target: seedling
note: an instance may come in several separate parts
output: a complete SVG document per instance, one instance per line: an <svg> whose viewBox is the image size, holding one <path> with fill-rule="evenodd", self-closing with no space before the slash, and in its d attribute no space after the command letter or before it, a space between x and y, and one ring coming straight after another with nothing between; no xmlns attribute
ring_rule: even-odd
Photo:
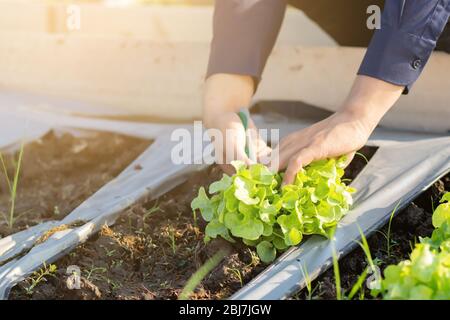
<svg viewBox="0 0 450 320"><path fill-rule="evenodd" d="M348 300L352 300L358 291L360 292L360 299L362 300L364 296L364 290L363 285L365 280L366 280L368 272L367 273L367 269L365 269L358 278L356 282L353 286L348 296L347 297Z"/></svg>
<svg viewBox="0 0 450 320"><path fill-rule="evenodd" d="M92 266L90 269L85 271L87 281L92 279L95 280L102 280L104 277L100 275L103 274L107 272L107 269L102 267L98 267Z"/></svg>
<svg viewBox="0 0 450 320"><path fill-rule="evenodd" d="M7 184L9 189L10 197L10 204L9 217L7 218L5 217L9 228L12 229L14 225L16 219L15 214L15 209L17 193L18 184L19 180L23 157L24 151L24 143L22 143L19 153L18 161L14 163L15 171L14 178L11 182L8 172L5 160L0 152L0 160Z"/></svg>
<svg viewBox="0 0 450 320"><path fill-rule="evenodd" d="M26 293L27 295L31 295L33 294L36 287L43 282L44 282L48 281L46 277L50 276L55 277L55 274L57 270L57 266L53 264L48 265L48 267L45 262L43 266L39 271L35 271L32 276L31 276L25 281L29 283L29 286L25 288Z"/></svg>
<svg viewBox="0 0 450 320"><path fill-rule="evenodd" d="M307 290L308 294L308 297L307 295L308 300L312 300L312 296L313 292L312 287L312 282L307 269L306 266L307 265L300 265L300 268L302 273L305 280L305 286Z"/></svg>
<svg viewBox="0 0 450 320"><path fill-rule="evenodd" d="M158 202L154 202L156 203L149 209L146 212L143 216L143 220L144 224L147 218L148 218L155 213L159 211L163 212L163 210L158 206Z"/></svg>
<svg viewBox="0 0 450 320"><path fill-rule="evenodd" d="M106 246L102 245L99 246L105 250L105 253L107 257L111 257L115 254L116 250L114 249L109 250Z"/></svg>
<svg viewBox="0 0 450 320"><path fill-rule="evenodd" d="M204 188L200 188L198 196L191 203L192 211L199 210L204 220L208 222L205 231L205 242L219 236L231 242L235 242L236 237L240 239L247 245L255 247L262 262L268 263L274 260L278 251L283 251L292 246L298 245L305 235L317 234L328 237L329 232L348 211L352 203L352 194L355 190L345 185L341 180L346 159L344 156L338 160L332 159L324 160L313 163L300 171L297 175L294 184L281 187L283 174L273 174L265 165L257 164L248 167L241 162L232 162L237 174L230 176L224 174L222 179L213 183L209 187L210 198Z"/></svg>
<svg viewBox="0 0 450 320"><path fill-rule="evenodd" d="M243 278L241 273L239 269L235 268L228 268L228 270L234 274L239 281L240 282L240 286L243 287Z"/></svg>
<svg viewBox="0 0 450 320"><path fill-rule="evenodd" d="M342 296L341 279L339 265L337 253L335 247L334 240L332 240L331 245L332 249L332 253L333 269L335 281L336 297L337 300L342 300Z"/></svg>
<svg viewBox="0 0 450 320"><path fill-rule="evenodd" d="M172 252L175 256L177 250L177 246L176 242L175 231L173 228L170 228L168 233L169 235L169 243L172 250Z"/></svg>
<svg viewBox="0 0 450 320"><path fill-rule="evenodd" d="M401 200L400 200L395 207L390 216L388 227L387 238L387 256L390 257L391 255L391 249L392 245L391 240L391 226L393 218L401 202Z"/></svg>
<svg viewBox="0 0 450 320"><path fill-rule="evenodd" d="M368 268L370 268L371 273L375 273L375 280L377 283L380 281L381 277L376 267L378 262L374 261L371 254L367 239L359 226L358 225L359 234L360 232L361 241L354 241L360 246L364 253L367 261L369 265L362 273L359 277L357 281L352 288L347 298L347 299L351 300L355 296L358 291L360 291L360 299L364 298L364 289L363 284L366 279L369 272Z"/></svg>

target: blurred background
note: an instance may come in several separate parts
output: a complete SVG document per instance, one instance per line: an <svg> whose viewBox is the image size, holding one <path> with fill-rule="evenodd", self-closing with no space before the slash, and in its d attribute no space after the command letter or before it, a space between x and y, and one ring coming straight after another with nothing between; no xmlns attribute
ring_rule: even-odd
<svg viewBox="0 0 450 320"><path fill-rule="evenodd" d="M213 0L105 0L101 1L29 0L0 0L0 107L5 95L14 94L18 96L33 95L34 103L58 110L69 108L70 103L52 103L54 97L70 101L77 101L127 115L151 117L160 121L185 121L201 118L201 96L212 34ZM365 52L365 48L351 48L337 47L336 42L299 10L288 8L280 35L266 68L254 101L300 101L333 111L346 96ZM447 105L448 96L441 90L450 65L447 54L437 54L430 62L422 77L415 85L413 93L401 99L382 124L388 125L392 122L405 128L433 130L444 115L450 115ZM423 105L436 105L441 112L429 113Z"/></svg>
<svg viewBox="0 0 450 320"><path fill-rule="evenodd" d="M200 117L201 103L201 90L207 63L212 30L213 0L124 0L80 1L0 0L0 89L67 98L109 107L130 114L144 114L162 118L192 119ZM278 41L278 46L335 46L334 41L299 11L290 9L287 13L284 25ZM269 96L271 91L262 89L262 95ZM294 61L294 67L299 65Z"/></svg>

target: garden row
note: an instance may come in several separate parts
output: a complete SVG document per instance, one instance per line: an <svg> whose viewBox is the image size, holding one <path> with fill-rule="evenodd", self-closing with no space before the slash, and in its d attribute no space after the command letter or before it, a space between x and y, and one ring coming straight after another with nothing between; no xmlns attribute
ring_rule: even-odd
<svg viewBox="0 0 450 320"><path fill-rule="evenodd" d="M280 189L281 176L261 175L265 168L259 167L249 170L239 166L237 176L225 178L218 167L213 166L202 172L192 174L186 182L155 201L143 199L122 213L113 227L104 226L99 234L51 265L47 265L14 288L10 297L14 299L176 299L186 296L185 286L196 272L208 266L212 271L199 276L187 294L191 299L221 299L229 297L265 269L277 254L315 233L329 236L333 226L346 212L351 202L349 191L344 184L355 178L375 152L377 148L364 148L346 169L344 174L339 162L324 162L299 177L296 186ZM21 176L17 191L14 223L12 228L6 223L0 224L0 235L4 236L40 222L63 217L121 171L148 146L150 142L111 134L96 134L87 138L49 134L41 140L26 146L24 150ZM388 226L367 240L373 256L372 262L382 269L408 257L417 236L429 237L433 229L431 221L432 207L450 186L450 177L446 175L394 218ZM341 295L347 298L363 272L367 275L368 258L363 250L356 250L340 261ZM293 298L336 298L336 281L334 271L330 270ZM72 265L81 269L81 290L69 290L67 286L68 270ZM11 202L8 183L0 176L2 190L0 211L9 212ZM191 203L202 187L211 192L208 196L203 190L192 206L208 211L201 216L192 212ZM10 166L6 165L9 178L13 177L18 163L17 156ZM357 297L364 298L370 297L368 289L359 284ZM254 216L256 211L264 213L258 223L248 217ZM319 207L318 215L307 214L314 207ZM383 284L390 293L388 277ZM240 215L229 214L236 210Z"/></svg>

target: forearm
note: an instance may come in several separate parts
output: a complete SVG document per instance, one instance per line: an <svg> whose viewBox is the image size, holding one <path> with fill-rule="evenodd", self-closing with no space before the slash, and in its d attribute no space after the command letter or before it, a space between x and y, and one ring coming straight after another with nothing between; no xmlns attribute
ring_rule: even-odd
<svg viewBox="0 0 450 320"><path fill-rule="evenodd" d="M241 108L249 106L254 92L254 81L252 77L243 75L227 74L214 74L207 79L205 85L203 103L203 121L207 127L212 127L216 119L220 119L220 116L225 113L238 112Z"/></svg>
<svg viewBox="0 0 450 320"><path fill-rule="evenodd" d="M350 92L347 98L343 104L339 112L348 113L352 117L360 120L363 125L371 132L377 125L385 114L392 107L402 94L404 87L396 85L371 77L360 75L356 79Z"/></svg>

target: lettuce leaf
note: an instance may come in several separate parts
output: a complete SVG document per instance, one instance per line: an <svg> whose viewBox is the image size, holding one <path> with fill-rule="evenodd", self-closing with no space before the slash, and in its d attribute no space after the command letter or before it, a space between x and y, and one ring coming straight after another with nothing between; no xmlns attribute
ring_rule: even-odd
<svg viewBox="0 0 450 320"><path fill-rule="evenodd" d="M352 194L355 190L345 185L341 180L344 173L343 166L345 160L342 158L337 160L333 159L323 160L313 163L300 171L297 175L294 184L281 187L282 174L272 173L266 166L259 164L248 166L238 160L232 163L236 171L236 175L230 176L224 174L222 178L209 186L209 198L204 188L200 188L198 196L193 200L191 206L193 210L199 210L204 220L208 222L205 232L207 239L221 237L229 241L234 241L233 237L242 240L246 245L257 247L257 252L263 262L269 263L275 259L277 252L299 244L303 239L305 235L315 234L328 236L328 231L337 224L342 217L347 213L352 203Z"/></svg>

